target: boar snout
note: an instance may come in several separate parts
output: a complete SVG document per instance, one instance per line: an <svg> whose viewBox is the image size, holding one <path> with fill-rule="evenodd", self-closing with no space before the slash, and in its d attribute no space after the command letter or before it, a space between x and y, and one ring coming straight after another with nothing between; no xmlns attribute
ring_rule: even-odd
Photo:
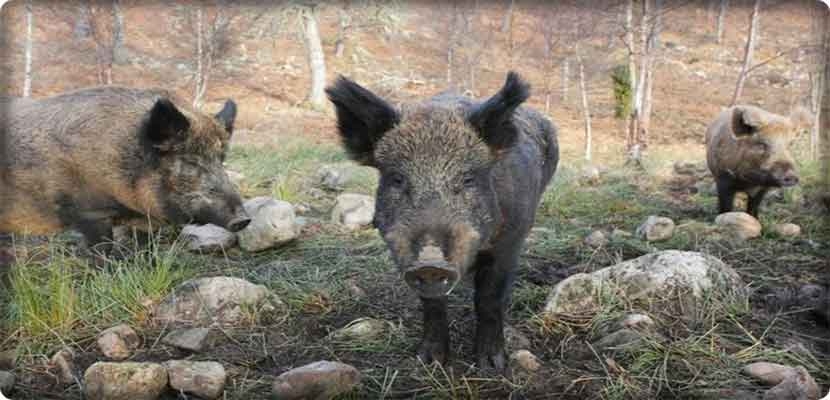
<svg viewBox="0 0 830 400"><path fill-rule="evenodd" d="M238 232L244 229L249 225L251 221L250 217L241 205L235 209L235 211L230 219L226 224L226 229L232 232Z"/></svg>
<svg viewBox="0 0 830 400"><path fill-rule="evenodd" d="M790 187L797 185L799 182L799 177L797 172L792 163L786 162L778 162L773 164L771 171L773 177L775 186Z"/></svg>
<svg viewBox="0 0 830 400"><path fill-rule="evenodd" d="M435 246L425 246L420 252L417 261L412 264L404 273L404 279L408 285L418 293L422 298L435 298L448 295L454 288L456 284L460 281L461 275L446 259L441 249Z"/></svg>

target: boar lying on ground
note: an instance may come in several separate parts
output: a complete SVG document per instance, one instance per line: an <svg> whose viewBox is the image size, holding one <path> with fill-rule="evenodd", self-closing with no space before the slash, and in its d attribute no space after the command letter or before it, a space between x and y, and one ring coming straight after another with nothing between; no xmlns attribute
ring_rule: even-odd
<svg viewBox="0 0 830 400"><path fill-rule="evenodd" d="M164 90L144 90L116 87L97 87L37 100L4 98L0 106L0 233L50 234L67 228L79 230L90 246L104 244L112 239L112 225L120 220L149 218L174 223L215 223L235 232L243 229L250 221L242 206L240 195L225 173L222 163L227 150L236 113L236 105L229 100L215 117L189 109Z"/></svg>
<svg viewBox="0 0 830 400"><path fill-rule="evenodd" d="M529 96L529 86L511 71L501 91L482 103L458 95L442 94L419 104L410 104L398 110L366 89L343 77L326 90L336 109L339 131L344 146L351 158L380 172L374 225L378 228L406 282L421 297L423 305L423 338L418 354L424 362L445 361L449 352L447 296L467 272L474 274L476 311L478 323L475 344L478 366L503 370L505 364L503 322L522 245L533 223L540 198L555 171L559 158L556 128L538 112L520 106Z"/></svg>
<svg viewBox="0 0 830 400"><path fill-rule="evenodd" d="M788 146L801 130L808 126L810 119L806 112L796 110L790 118L771 113L757 107L741 105L730 108L722 112L708 128L706 135L707 151L707 164L716 182L720 213L732 211L736 192L744 192L748 195L747 212L757 217L762 200L769 189L776 187L790 187L798 184L799 180L794 161L789 151Z"/></svg>

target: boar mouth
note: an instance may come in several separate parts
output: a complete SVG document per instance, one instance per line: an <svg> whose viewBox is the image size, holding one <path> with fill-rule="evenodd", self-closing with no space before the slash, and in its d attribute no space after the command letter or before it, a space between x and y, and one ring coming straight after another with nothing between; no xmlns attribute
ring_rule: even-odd
<svg viewBox="0 0 830 400"><path fill-rule="evenodd" d="M418 259L403 272L403 280L423 298L435 298L449 295L457 285L461 278L461 274L457 268L446 260L442 251L439 247L430 245L423 248L420 252Z"/></svg>

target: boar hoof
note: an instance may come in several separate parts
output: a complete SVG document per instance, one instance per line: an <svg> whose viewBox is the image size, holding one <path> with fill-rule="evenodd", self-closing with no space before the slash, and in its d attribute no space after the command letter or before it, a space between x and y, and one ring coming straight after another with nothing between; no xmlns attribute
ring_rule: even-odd
<svg viewBox="0 0 830 400"><path fill-rule="evenodd" d="M439 341L427 340L425 339L419 347L417 355L421 362L428 365L436 362L440 364L446 363L449 351L449 343L445 341Z"/></svg>
<svg viewBox="0 0 830 400"><path fill-rule="evenodd" d="M486 351L478 353L477 364L479 368L484 370L491 369L498 373L504 373L506 370L507 358L503 349L502 349L491 352Z"/></svg>

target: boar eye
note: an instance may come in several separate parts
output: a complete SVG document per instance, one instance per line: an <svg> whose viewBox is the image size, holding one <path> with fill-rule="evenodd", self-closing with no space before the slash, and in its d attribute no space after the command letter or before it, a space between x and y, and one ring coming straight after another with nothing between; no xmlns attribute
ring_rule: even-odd
<svg viewBox="0 0 830 400"><path fill-rule="evenodd" d="M388 179L390 186L397 188L402 188L406 185L405 179L402 174L394 173L393 173L388 176Z"/></svg>
<svg viewBox="0 0 830 400"><path fill-rule="evenodd" d="M463 182L462 182L464 187L469 188L475 186L476 181L475 176L471 175L468 175L464 177Z"/></svg>

